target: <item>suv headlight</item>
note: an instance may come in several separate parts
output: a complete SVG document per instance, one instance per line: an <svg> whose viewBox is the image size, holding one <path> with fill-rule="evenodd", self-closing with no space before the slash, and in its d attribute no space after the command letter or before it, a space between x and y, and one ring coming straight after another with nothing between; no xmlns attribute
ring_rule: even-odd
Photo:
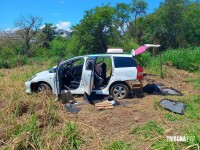
<svg viewBox="0 0 200 150"><path fill-rule="evenodd" d="M29 81L30 81L38 75L33 75L30 79L29 77Z"/></svg>

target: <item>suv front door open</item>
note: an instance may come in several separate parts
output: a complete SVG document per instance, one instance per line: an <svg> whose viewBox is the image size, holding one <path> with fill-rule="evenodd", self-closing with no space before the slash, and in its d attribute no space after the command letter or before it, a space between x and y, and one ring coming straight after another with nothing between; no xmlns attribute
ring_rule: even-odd
<svg viewBox="0 0 200 150"><path fill-rule="evenodd" d="M86 59L83 69L82 78L84 89L85 92L89 95L91 94L94 82L94 69L95 59L91 57L90 57L86 58Z"/></svg>
<svg viewBox="0 0 200 150"><path fill-rule="evenodd" d="M61 93L60 83L59 72L60 65L61 61L61 59L60 59L57 64L57 66L54 70L55 72L54 76L55 74L54 78L54 82L55 90L56 98L58 98L58 94Z"/></svg>

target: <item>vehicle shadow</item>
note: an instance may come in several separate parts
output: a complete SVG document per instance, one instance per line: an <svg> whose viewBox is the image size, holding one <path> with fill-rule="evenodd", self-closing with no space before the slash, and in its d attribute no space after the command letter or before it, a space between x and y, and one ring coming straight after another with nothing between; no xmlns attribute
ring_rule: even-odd
<svg viewBox="0 0 200 150"><path fill-rule="evenodd" d="M144 92L142 88L140 89L131 90L133 91L129 94L128 99L137 98L142 98L148 95L148 94Z"/></svg>

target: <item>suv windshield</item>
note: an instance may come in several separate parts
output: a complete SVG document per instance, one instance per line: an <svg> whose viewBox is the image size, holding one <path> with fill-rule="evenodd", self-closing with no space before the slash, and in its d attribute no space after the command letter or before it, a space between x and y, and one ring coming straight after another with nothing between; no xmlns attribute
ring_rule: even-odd
<svg viewBox="0 0 200 150"><path fill-rule="evenodd" d="M115 68L119 68L130 67L136 67L137 65L133 58L131 57L114 57L114 62Z"/></svg>

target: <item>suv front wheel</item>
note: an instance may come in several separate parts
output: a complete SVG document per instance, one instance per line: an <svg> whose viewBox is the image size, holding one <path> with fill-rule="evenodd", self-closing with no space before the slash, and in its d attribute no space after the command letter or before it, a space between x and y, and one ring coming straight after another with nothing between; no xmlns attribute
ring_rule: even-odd
<svg viewBox="0 0 200 150"><path fill-rule="evenodd" d="M37 85L35 90L37 94L38 93L45 92L47 93L51 91L51 90L50 86L44 83L41 83Z"/></svg>
<svg viewBox="0 0 200 150"><path fill-rule="evenodd" d="M110 90L110 93L113 98L118 99L123 99L127 98L128 94L129 96L130 91L127 85L122 83L116 83L118 84L114 84Z"/></svg>

